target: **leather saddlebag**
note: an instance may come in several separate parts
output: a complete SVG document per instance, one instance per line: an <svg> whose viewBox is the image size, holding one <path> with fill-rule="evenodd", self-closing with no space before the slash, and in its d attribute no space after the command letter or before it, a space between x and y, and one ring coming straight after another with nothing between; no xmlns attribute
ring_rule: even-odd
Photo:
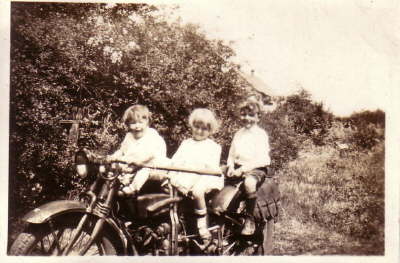
<svg viewBox="0 0 400 263"><path fill-rule="evenodd" d="M268 221L273 219L276 223L278 218L279 210L280 193L278 185L273 178L269 178L267 177L264 182L259 188L257 192L257 204L255 209L254 214L256 220L266 220Z"/></svg>

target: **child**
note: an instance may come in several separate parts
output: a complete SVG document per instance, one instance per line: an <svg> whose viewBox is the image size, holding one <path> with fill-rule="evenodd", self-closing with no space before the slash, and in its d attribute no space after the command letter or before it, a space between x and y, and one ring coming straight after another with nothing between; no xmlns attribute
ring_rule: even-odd
<svg viewBox="0 0 400 263"><path fill-rule="evenodd" d="M270 158L269 153L270 149L268 136L265 130L258 126L259 119L263 108L262 102L256 95L252 95L239 105L239 111L240 117L243 127L236 132L232 141L227 162L228 169L227 176L244 178L244 186L246 197L246 209L247 215L244 227L242 230L242 235L252 235L255 230L255 225L253 215L256 203L256 195L257 187L261 185L265 179L266 173L266 168L270 163Z"/></svg>
<svg viewBox="0 0 400 263"><path fill-rule="evenodd" d="M123 123L125 124L128 131L118 150L106 159L109 161L117 160L140 165L152 165L166 158L166 145L164 140L155 129L148 127L151 119L151 114L147 107L142 105L133 105L126 110L122 118ZM140 189L149 176L150 172L150 168L141 168L136 174L133 182L129 184L129 179L122 191L125 195L135 195ZM130 175L131 178L134 175Z"/></svg>
<svg viewBox="0 0 400 263"><path fill-rule="evenodd" d="M212 111L202 108L198 108L193 111L189 118L189 124L192 130L192 138L182 141L177 151L172 158L173 164L182 167L187 167L193 169L204 169L219 170L220 157L221 153L221 146L209 138L217 129L218 123ZM194 211L197 217L197 224L200 237L205 241L211 239L211 234L208 229L206 216L207 212L205 198L205 194L213 189L223 189L223 177L211 176L212 175L187 174L179 172L170 174L171 184L184 194L194 199Z"/></svg>

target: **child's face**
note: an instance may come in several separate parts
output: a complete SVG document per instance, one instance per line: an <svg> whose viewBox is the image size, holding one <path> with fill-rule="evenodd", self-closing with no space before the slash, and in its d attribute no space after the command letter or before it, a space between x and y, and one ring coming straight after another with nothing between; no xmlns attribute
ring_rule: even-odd
<svg viewBox="0 0 400 263"><path fill-rule="evenodd" d="M257 111L253 109L247 108L249 107L245 107L240 110L240 119L242 123L243 127L244 127L247 129L251 128L251 127L259 122L259 115Z"/></svg>
<svg viewBox="0 0 400 263"><path fill-rule="evenodd" d="M135 118L132 119L128 124L129 131L131 132L135 139L140 139L144 134L149 125L149 118L147 114L145 114L137 113L136 115L135 113Z"/></svg>
<svg viewBox="0 0 400 263"><path fill-rule="evenodd" d="M194 121L192 127L192 135L195 141L200 141L208 138L211 132L210 129L210 127L202 122L196 121Z"/></svg>

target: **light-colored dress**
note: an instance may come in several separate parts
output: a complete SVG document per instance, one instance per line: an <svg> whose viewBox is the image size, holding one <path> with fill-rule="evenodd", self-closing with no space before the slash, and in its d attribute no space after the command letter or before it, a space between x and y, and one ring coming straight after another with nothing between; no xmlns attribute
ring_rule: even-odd
<svg viewBox="0 0 400 263"><path fill-rule="evenodd" d="M190 138L183 141L172 158L173 165L187 167L191 169L207 169L218 170L219 168L221 152L221 146L209 138L199 141ZM177 188L181 192L186 195L195 187L203 189L206 193L214 189L222 189L224 185L224 181L222 175L221 177L209 175L204 175L192 173L176 172L171 172L170 174L171 184Z"/></svg>

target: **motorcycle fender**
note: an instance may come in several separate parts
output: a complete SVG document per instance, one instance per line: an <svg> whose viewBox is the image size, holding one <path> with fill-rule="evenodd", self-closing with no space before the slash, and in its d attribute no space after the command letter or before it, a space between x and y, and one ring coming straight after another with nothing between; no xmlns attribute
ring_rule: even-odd
<svg viewBox="0 0 400 263"><path fill-rule="evenodd" d="M36 224L40 224L46 222L52 218L59 215L64 213L77 212L86 212L86 206L82 203L78 201L68 200L56 200L58 201L53 201L45 204L39 207L34 209L26 214L22 219L24 221L28 223Z"/></svg>
<svg viewBox="0 0 400 263"><path fill-rule="evenodd" d="M57 216L67 213L75 212L86 213L86 206L82 203L78 201L68 200L57 200L45 204L27 213L22 219L24 221L31 224L40 224L44 223ZM115 222L111 219L107 218L106 221L107 223L120 239L125 254L127 253L128 247L128 241L125 236L125 235Z"/></svg>
<svg viewBox="0 0 400 263"><path fill-rule="evenodd" d="M229 208L232 203L233 200L238 196L239 192L240 191L238 187L227 185L215 196L214 197L211 202L211 208L214 213L218 215L219 215L226 212Z"/></svg>

